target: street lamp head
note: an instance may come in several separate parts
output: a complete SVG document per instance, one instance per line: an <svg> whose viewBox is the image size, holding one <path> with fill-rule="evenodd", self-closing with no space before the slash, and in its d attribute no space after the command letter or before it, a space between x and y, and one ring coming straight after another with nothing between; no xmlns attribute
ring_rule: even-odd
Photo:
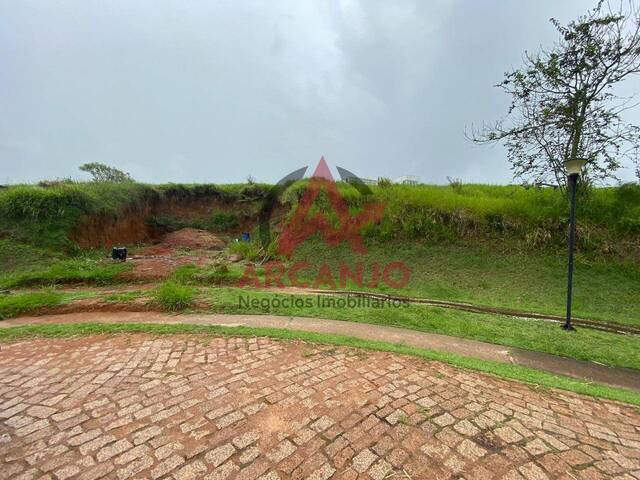
<svg viewBox="0 0 640 480"><path fill-rule="evenodd" d="M587 159L581 158L575 158L577 159L567 160L563 162L568 175L570 176L575 175L580 175L584 166L587 162Z"/></svg>

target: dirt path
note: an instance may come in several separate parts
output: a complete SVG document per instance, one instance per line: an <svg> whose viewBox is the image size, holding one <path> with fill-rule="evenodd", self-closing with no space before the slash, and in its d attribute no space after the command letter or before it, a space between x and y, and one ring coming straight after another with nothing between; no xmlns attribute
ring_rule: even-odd
<svg viewBox="0 0 640 480"><path fill-rule="evenodd" d="M519 365L613 386L633 389L640 392L640 372L630 369L608 367L603 365L515 348L510 348L488 343L431 333L420 332L393 327L323 319L266 315L239 315L205 314L171 315L154 312L91 312L8 319L0 322L0 328L22 325L95 322L100 323L153 323L265 327L344 335L362 339L402 344L413 347L449 352L465 356Z"/></svg>

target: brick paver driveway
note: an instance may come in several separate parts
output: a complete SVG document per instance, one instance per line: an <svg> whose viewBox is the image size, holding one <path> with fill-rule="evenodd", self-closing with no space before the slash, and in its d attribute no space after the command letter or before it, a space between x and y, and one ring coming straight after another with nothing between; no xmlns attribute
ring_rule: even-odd
<svg viewBox="0 0 640 480"><path fill-rule="evenodd" d="M382 478L445 479L640 478L640 414L632 407L556 392L541 390L448 366L401 356L259 339L228 339L215 337L122 335L53 340L36 339L3 346L0 352L0 478L142 478L273 479Z"/></svg>

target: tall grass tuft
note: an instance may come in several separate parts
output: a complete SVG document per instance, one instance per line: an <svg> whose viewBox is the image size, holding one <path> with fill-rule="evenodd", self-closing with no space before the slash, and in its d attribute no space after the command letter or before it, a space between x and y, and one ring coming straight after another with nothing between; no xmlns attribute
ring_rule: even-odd
<svg viewBox="0 0 640 480"><path fill-rule="evenodd" d="M193 306L195 294L195 288L172 281L169 281L164 283L153 292L153 297L154 301L161 305L165 310L172 311L181 311Z"/></svg>

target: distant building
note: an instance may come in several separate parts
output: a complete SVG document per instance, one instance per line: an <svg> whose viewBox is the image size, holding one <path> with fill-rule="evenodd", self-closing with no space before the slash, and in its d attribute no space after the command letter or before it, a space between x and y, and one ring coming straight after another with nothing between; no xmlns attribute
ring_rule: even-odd
<svg viewBox="0 0 640 480"><path fill-rule="evenodd" d="M394 183L398 184L411 185L417 185L421 183L421 180L419 176L411 175L405 175L400 177L399 177L394 180Z"/></svg>
<svg viewBox="0 0 640 480"><path fill-rule="evenodd" d="M362 183L368 185L375 185L378 183L377 180L363 178L352 176L354 177L349 177L345 178L346 182L351 184L358 183Z"/></svg>
<svg viewBox="0 0 640 480"><path fill-rule="evenodd" d="M421 180L419 176L409 175L405 175L397 178L391 182L395 184L413 185L417 185L421 183ZM362 183L368 185L377 185L382 178L383 177L378 178L377 180L357 177L355 176L347 176L342 179L346 182L351 184L356 183Z"/></svg>

